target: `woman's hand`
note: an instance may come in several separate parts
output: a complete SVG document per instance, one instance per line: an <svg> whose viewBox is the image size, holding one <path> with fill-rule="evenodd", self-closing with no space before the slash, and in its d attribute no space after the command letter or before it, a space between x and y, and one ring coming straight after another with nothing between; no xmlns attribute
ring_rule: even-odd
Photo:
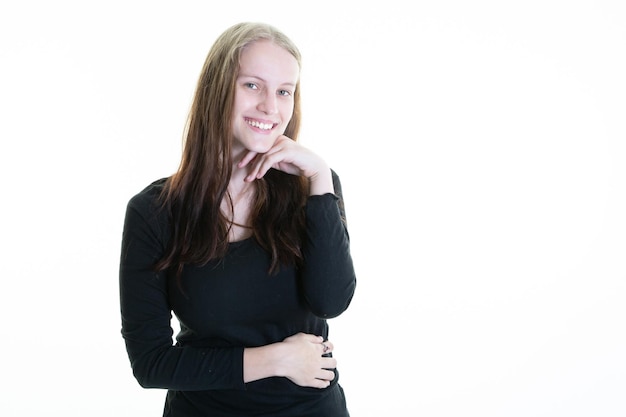
<svg viewBox="0 0 626 417"><path fill-rule="evenodd" d="M249 382L273 376L286 377L294 383L302 387L324 388L328 387L335 376L333 370L337 366L336 359L322 355L333 352L334 345L328 341L324 342L322 337L309 334L299 333L285 339L281 342L254 348L245 348L244 353L244 382Z"/></svg>
<svg viewBox="0 0 626 417"><path fill-rule="evenodd" d="M313 152L287 137L281 134L267 153L259 154L255 152L248 152L238 164L239 169L250 165L248 174L245 180L251 182L264 176L270 168L273 168L292 175L304 176L309 179L311 195L330 193L334 192L330 168L323 159Z"/></svg>
<svg viewBox="0 0 626 417"><path fill-rule="evenodd" d="M324 388L328 387L335 376L332 370L336 368L337 363L335 359L330 357L323 357L324 354L332 352L333 348L332 343L328 341L324 342L322 337L303 333L299 333L285 339L282 343L281 349L282 357L278 370L279 376L286 377L296 384L302 386L318 388Z"/></svg>

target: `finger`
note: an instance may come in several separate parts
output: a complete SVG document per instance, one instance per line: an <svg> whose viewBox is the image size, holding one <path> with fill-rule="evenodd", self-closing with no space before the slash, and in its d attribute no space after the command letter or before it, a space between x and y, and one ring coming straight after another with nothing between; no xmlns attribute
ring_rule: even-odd
<svg viewBox="0 0 626 417"><path fill-rule="evenodd" d="M324 341L324 342L320 344L321 349L322 351L322 355L324 356L329 355L333 352L334 348L334 345L329 341Z"/></svg>
<svg viewBox="0 0 626 417"><path fill-rule="evenodd" d="M257 153L258 152L249 151L241 160L238 164L238 167L241 168L245 167L246 165L256 157Z"/></svg>
<svg viewBox="0 0 626 417"><path fill-rule="evenodd" d="M258 179L262 178L268 172L270 168L277 167L279 162L283 161L283 155L276 152L271 154L264 154L262 159L260 160L258 165L255 168L256 173L255 178Z"/></svg>
<svg viewBox="0 0 626 417"><path fill-rule="evenodd" d="M261 154L256 158L255 158L249 169L249 172L246 178L247 181L253 181L256 179L260 179L264 175L259 175L261 169L266 159L267 159L266 154Z"/></svg>
<svg viewBox="0 0 626 417"><path fill-rule="evenodd" d="M322 357L321 367L322 369L329 370L335 369L337 366L337 361L335 358L329 357L324 357L323 359Z"/></svg>
<svg viewBox="0 0 626 417"><path fill-rule="evenodd" d="M322 389L327 388L330 386L331 382L327 380L318 379L314 379L310 385L310 387Z"/></svg>
<svg viewBox="0 0 626 417"><path fill-rule="evenodd" d="M274 147L264 154L260 154L253 152L248 152L240 162L238 165L241 168L249 164L250 164L248 175L246 178L246 181L251 181L262 178L269 168L269 167L262 171L268 163L269 156L275 153ZM252 164L249 163L252 161Z"/></svg>
<svg viewBox="0 0 626 417"><path fill-rule="evenodd" d="M257 180L261 178L272 168L274 168L294 175L300 169L288 169L287 166L294 164L295 150L294 151L295 142L285 136L284 139L275 143L273 147L257 159L257 165L255 166L256 176Z"/></svg>
<svg viewBox="0 0 626 417"><path fill-rule="evenodd" d="M335 376L335 374L333 371L327 370L321 370L321 372L317 375L317 379L319 379L325 381L330 381L334 380Z"/></svg>

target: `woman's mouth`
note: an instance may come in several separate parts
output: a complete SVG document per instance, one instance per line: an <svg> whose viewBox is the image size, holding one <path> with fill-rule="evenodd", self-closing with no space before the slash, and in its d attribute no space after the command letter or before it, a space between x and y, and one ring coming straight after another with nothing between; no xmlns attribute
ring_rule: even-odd
<svg viewBox="0 0 626 417"><path fill-rule="evenodd" d="M250 119L246 119L246 122L250 125L256 128L263 130L270 130L274 127L274 123L266 123L255 120Z"/></svg>

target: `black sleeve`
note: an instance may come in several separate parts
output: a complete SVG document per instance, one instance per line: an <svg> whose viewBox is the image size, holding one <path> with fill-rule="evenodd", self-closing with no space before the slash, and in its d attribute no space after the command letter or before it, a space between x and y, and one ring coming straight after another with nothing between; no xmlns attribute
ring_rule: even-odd
<svg viewBox="0 0 626 417"><path fill-rule="evenodd" d="M154 272L153 266L163 253L165 244L164 221L160 221L154 206L154 196L148 196L145 191L132 198L127 207L122 240L119 282L122 331L133 372L140 385L146 388L161 388L179 390L245 389L243 381L243 348L199 348L174 346L172 342L171 311L168 301L167 274Z"/></svg>
<svg viewBox="0 0 626 417"><path fill-rule="evenodd" d="M304 295L313 313L321 318L333 318L344 312L348 307L352 299L356 285L356 278L352 260L340 182L338 177L333 171L333 180L335 188L335 194L318 195L309 197L306 208L307 228L307 237L303 246L304 252L304 265L302 269L302 279Z"/></svg>

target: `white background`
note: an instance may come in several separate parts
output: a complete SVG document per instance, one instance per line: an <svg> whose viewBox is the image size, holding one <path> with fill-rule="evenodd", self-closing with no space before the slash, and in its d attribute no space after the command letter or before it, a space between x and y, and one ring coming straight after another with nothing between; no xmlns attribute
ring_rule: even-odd
<svg viewBox="0 0 626 417"><path fill-rule="evenodd" d="M126 201L149 182L172 173L178 164L184 122L204 56L219 33L233 23L250 19L277 25L299 45L303 54L304 143L324 155L342 178L359 284L351 309L330 323L342 380L353 416L534 416L626 416L626 9L624 1L410 1L336 2L264 1L106 1L5 1L0 7L0 133L2 276L0 311L2 315L0 414L4 416L160 416L165 392L142 389L133 379L120 334L117 273L121 232Z"/></svg>

